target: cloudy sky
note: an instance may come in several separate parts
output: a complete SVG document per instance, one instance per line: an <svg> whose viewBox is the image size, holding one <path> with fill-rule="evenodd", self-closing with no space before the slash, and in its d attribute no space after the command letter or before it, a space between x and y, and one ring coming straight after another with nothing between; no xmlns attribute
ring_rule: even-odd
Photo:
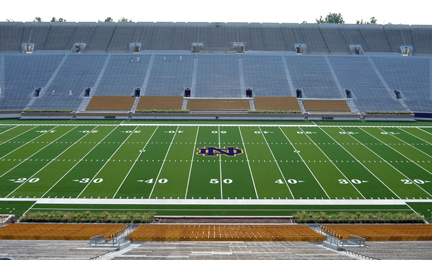
<svg viewBox="0 0 432 260"><path fill-rule="evenodd" d="M49 21L53 16L57 18L61 17L70 22L104 20L107 16L111 17L116 21L122 17L142 22L253 22L300 23L304 20L312 24L321 14L324 18L329 12L341 13L346 23L354 23L358 20L368 20L373 16L377 19L379 24L386 24L390 22L394 24L432 24L431 5L430 0L391 1L387 0L366 0L358 1L336 0L279 1L273 0L260 1L226 0L207 1L157 0L150 1L146 0L125 1L111 0L66 1L60 0L43 0L19 2L0 0L2 2L0 10L0 22L9 19L16 21L31 21L37 16L41 17L43 21Z"/></svg>

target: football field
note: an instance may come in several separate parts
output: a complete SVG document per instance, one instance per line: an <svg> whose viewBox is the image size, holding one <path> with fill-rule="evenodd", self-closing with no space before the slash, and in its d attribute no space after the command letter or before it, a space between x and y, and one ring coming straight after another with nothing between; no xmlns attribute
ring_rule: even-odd
<svg viewBox="0 0 432 260"><path fill-rule="evenodd" d="M432 202L432 125L411 123L315 123L311 122L289 123L259 123L175 122L116 121L100 123L89 121L85 123L46 121L33 123L0 121L0 200L32 200L42 204L122 204L219 205L297 205L404 205L408 202Z"/></svg>

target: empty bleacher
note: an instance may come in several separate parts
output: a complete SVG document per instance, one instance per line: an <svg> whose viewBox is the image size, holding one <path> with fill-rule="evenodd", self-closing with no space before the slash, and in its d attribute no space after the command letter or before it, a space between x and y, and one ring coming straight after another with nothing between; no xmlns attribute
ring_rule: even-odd
<svg viewBox="0 0 432 260"><path fill-rule="evenodd" d="M194 58L194 56L190 55L182 56L182 61L180 61L180 55L155 55L149 80L145 92L140 95L161 96L174 96L183 95L184 87L191 87L192 81ZM166 58L164 62L164 57Z"/></svg>
<svg viewBox="0 0 432 260"><path fill-rule="evenodd" d="M221 52L232 51L232 43L241 42L245 44L246 50L257 51L294 51L294 43L305 43L307 47L307 53L324 54L347 54L349 44L360 44L366 52L385 52L400 53L399 45L413 45L415 55L432 55L432 48L428 44L432 36L432 30L429 26L387 25L383 26L377 25L291 24L230 23L87 23L0 23L0 51L7 52L20 52L21 44L26 42L35 43L35 50L69 50L74 42L85 42L87 46L85 52L128 52L130 42L138 42L142 44L142 50L191 50L191 44L195 42L204 43L204 51L214 51ZM400 36L398 31L403 32Z"/></svg>
<svg viewBox="0 0 432 260"><path fill-rule="evenodd" d="M385 80L393 90L399 90L405 103L407 104L411 111L432 111L432 104L430 98L431 94L430 85L430 59L428 58L405 59L401 57L372 57L372 59Z"/></svg>
<svg viewBox="0 0 432 260"><path fill-rule="evenodd" d="M0 257L8 257L3 259L25 260L30 259L69 259L73 260L80 259L96 259L101 256L114 251L114 248L110 247L106 248L100 247L96 248L94 247L90 247L88 241L73 241L69 240L65 241L57 240L35 240L31 241L13 240L2 240L0 242L1 252Z"/></svg>
<svg viewBox="0 0 432 260"><path fill-rule="evenodd" d="M141 96L136 109L139 110L181 110L182 108L183 101L183 97L179 96Z"/></svg>
<svg viewBox="0 0 432 260"><path fill-rule="evenodd" d="M10 224L0 229L0 239L3 240L88 240L92 237L104 234L104 239L109 239L114 237L121 233L126 227L126 225L117 225L73 224Z"/></svg>
<svg viewBox="0 0 432 260"><path fill-rule="evenodd" d="M285 57L277 56L250 56L244 55L242 58L245 84L246 88L250 88L253 90L253 94L257 96L291 96L289 87L282 59Z"/></svg>
<svg viewBox="0 0 432 260"><path fill-rule="evenodd" d="M427 260L431 258L430 251L431 246L432 248L432 241L409 241L397 242L391 241L393 242L366 242L367 247L355 248L345 248L349 251L361 255L366 256L370 259L391 260L403 260L410 259L423 260Z"/></svg>
<svg viewBox="0 0 432 260"><path fill-rule="evenodd" d="M351 112L350 108L345 100L303 100L303 102L304 106L307 111L326 112Z"/></svg>
<svg viewBox="0 0 432 260"><path fill-rule="evenodd" d="M130 110L134 104L135 98L130 96L93 96L86 108L86 110Z"/></svg>
<svg viewBox="0 0 432 260"><path fill-rule="evenodd" d="M196 93L191 93L197 97L215 97L217 98L240 97L241 93L239 71L239 66L238 62L239 58L237 55L207 55L205 56L199 56L198 61L198 73L196 83Z"/></svg>
<svg viewBox="0 0 432 260"><path fill-rule="evenodd" d="M42 55L44 56L5 55L3 57L5 66L4 70L6 75L4 80L5 86L2 87L4 99L0 103L0 110L24 109L32 96L33 93L36 88L44 88L52 75L60 63L64 55Z"/></svg>
<svg viewBox="0 0 432 260"><path fill-rule="evenodd" d="M371 111L405 111L404 107L386 90L369 61L367 57L354 57L348 56L344 57L340 56L328 56L337 77L344 89L350 89L353 93L356 104L360 112Z"/></svg>
<svg viewBox="0 0 432 260"><path fill-rule="evenodd" d="M245 111L250 110L250 100L224 99L189 99L187 105L187 109L193 111L219 111L223 110L230 111L236 111L234 110Z"/></svg>
<svg viewBox="0 0 432 260"><path fill-rule="evenodd" d="M296 97L260 97L256 96L254 97L255 109L258 111L273 110L294 111L301 111L298 101Z"/></svg>
<svg viewBox="0 0 432 260"><path fill-rule="evenodd" d="M292 80L294 89L302 89L302 97L311 98L341 98L341 94L331 73L328 65L324 57L320 56L285 56Z"/></svg>
<svg viewBox="0 0 432 260"><path fill-rule="evenodd" d="M98 77L104 63L107 57L106 55L68 55L62 67L59 71L55 78L45 91L43 95L34 101L30 108L33 109L60 109L77 110L82 101L84 89L93 87ZM52 90L55 90L55 95L52 95ZM72 91L72 95L68 95L70 90Z"/></svg>
<svg viewBox="0 0 432 260"><path fill-rule="evenodd" d="M115 95L119 96L122 95L133 95L136 88L142 88L146 74L150 58L148 55L132 55L128 56L124 55L112 55L97 89L94 94L95 95L106 96ZM138 57L140 58L140 62L136 62ZM134 61L132 63L130 58L133 57Z"/></svg>
<svg viewBox="0 0 432 260"><path fill-rule="evenodd" d="M307 226L287 225L141 225L129 235L131 241L301 241L320 242L324 240L324 236L316 232Z"/></svg>
<svg viewBox="0 0 432 260"><path fill-rule="evenodd" d="M148 258L161 259L167 259L171 258L182 259L271 259L331 259L335 260L342 259L353 259L334 251L306 242L242 242L238 241L230 242L199 242L193 241L171 242L159 242L149 241L136 248L115 258L115 260L142 259Z"/></svg>
<svg viewBox="0 0 432 260"><path fill-rule="evenodd" d="M432 225L323 225L322 229L336 236L341 239L348 239L349 235L353 235L365 238L367 242L368 241L417 241L432 240Z"/></svg>

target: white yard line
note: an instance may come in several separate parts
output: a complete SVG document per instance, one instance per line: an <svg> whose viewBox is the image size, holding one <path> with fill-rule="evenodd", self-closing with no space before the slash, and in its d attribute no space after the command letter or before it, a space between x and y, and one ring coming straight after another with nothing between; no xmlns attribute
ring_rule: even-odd
<svg viewBox="0 0 432 260"><path fill-rule="evenodd" d="M419 167L431 175L432 175L432 173L423 167L421 166L413 160L409 158L405 155L395 149L391 146L390 146L376 137L371 134L367 132L362 129L362 131L363 131L368 134L372 137L374 138L385 145L390 148L394 151L401 155ZM396 137L398 139L401 141L400 139ZM429 154L428 156L430 157ZM410 144L409 146L411 146Z"/></svg>
<svg viewBox="0 0 432 260"><path fill-rule="evenodd" d="M223 179L222 172L222 156L220 153L219 157L219 161L220 177L220 181L219 179L220 185L221 195L221 199L223 199L223 192L222 181L223 183L222 177ZM218 148L221 148L220 135L220 126L218 126Z"/></svg>
<svg viewBox="0 0 432 260"><path fill-rule="evenodd" d="M323 188L321 184L317 179L316 177L311 170L305 161L300 154L301 153L297 153L301 160L307 168L318 184L326 195L329 200L330 198L330 197L327 193L325 189ZM282 130L279 126L279 130L283 133L285 137L293 148L296 150L297 150L290 140Z"/></svg>
<svg viewBox="0 0 432 260"><path fill-rule="evenodd" d="M2 159L15 151L28 144L40 137L46 134L50 131L58 127L58 126L52 128L51 129L44 133L36 137L31 140L24 143L22 143L24 144L20 146L3 156L1 157L0 158L1 159ZM0 177L1 179L1 175Z"/></svg>
<svg viewBox="0 0 432 260"><path fill-rule="evenodd" d="M93 181L100 172L101 172L111 159L123 145L135 131L138 127L138 125L120 145L114 152L107 160L104 164L92 178L87 184L82 191L78 194L77 199L82 194Z"/></svg>
<svg viewBox="0 0 432 260"><path fill-rule="evenodd" d="M194 160L194 157L196 149L197 140L199 129L199 125L197 129L196 138L194 144L194 148L192 153L192 157L189 173L187 185L185 195L185 199L187 199L188 188L189 186L191 174L193 164Z"/></svg>
<svg viewBox="0 0 432 260"><path fill-rule="evenodd" d="M346 176L336 165L327 155L327 154L322 151L322 150L312 139L302 128L300 128L314 145L319 149L334 166L341 174L342 175L343 175L346 180L350 180ZM362 193L358 190L352 182L349 182L354 189L365 199L366 199Z"/></svg>
<svg viewBox="0 0 432 260"><path fill-rule="evenodd" d="M422 188L416 183L409 178L395 167L387 161L385 160L371 149L361 142L351 135L350 135L352 138L365 147L370 151L376 155L378 157L384 162L391 166L394 169L407 179L409 180L415 185L422 190L427 194L429 194L429 196L432 196L431 194L430 194ZM361 129L360 127L359 129Z"/></svg>
<svg viewBox="0 0 432 260"><path fill-rule="evenodd" d="M113 200L114 199L118 192L129 175L131 171L134 167L139 158L142 154L144 152L140 152L142 153L139 153L133 164L130 168L127 174L120 185L119 186L117 190L113 196ZM145 149L152 138L159 127L158 125L154 131L151 136L148 140L144 146L142 150L146 150Z"/></svg>
<svg viewBox="0 0 432 260"><path fill-rule="evenodd" d="M42 198L52 189L66 176L68 175L70 171L71 171L94 149L107 137L116 129L119 127L117 126L100 141L94 146L90 150L90 151L85 154L80 160L63 175L53 186L44 193L41 197ZM97 128L96 126L93 130Z"/></svg>
<svg viewBox="0 0 432 260"><path fill-rule="evenodd" d="M415 127L418 129L430 135L432 135L432 133L429 132L424 130L425 129L421 129L424 127Z"/></svg>
<svg viewBox="0 0 432 260"><path fill-rule="evenodd" d="M254 187L255 192L256 194L256 198L259 199L259 198L255 184L254 179L250 165L250 164L247 153L246 146L246 145L242 136L241 130L239 125L238 128L241 138L244 150L245 150L245 153L248 165L250 171L251 177Z"/></svg>
<svg viewBox="0 0 432 260"><path fill-rule="evenodd" d="M149 195L149 199L150 199L156 185L162 170L165 163L167 157L169 153L171 147L174 141L176 135L178 131L179 125L176 130L170 143L169 147L165 156L162 164L160 169L153 186L151 191Z"/></svg>
<svg viewBox="0 0 432 260"><path fill-rule="evenodd" d="M0 146L20 136L36 128L37 126L34 127L20 134L13 137L12 138L1 143ZM1 134L5 133L4 132L2 133ZM6 132L8 131L4 131Z"/></svg>
<svg viewBox="0 0 432 260"><path fill-rule="evenodd" d="M397 197L400 199L401 199L400 196L399 196L391 189L379 178L371 171L359 160L349 152L346 148L336 141L333 137L323 130L320 131L323 131L328 136L336 143L341 147L360 164L372 175L379 181L387 188ZM343 131L340 127L339 129L341 129Z"/></svg>
<svg viewBox="0 0 432 260"><path fill-rule="evenodd" d="M429 142L415 135L400 128L397 128L408 134L424 142L430 144L428 145L432 145L432 143Z"/></svg>
<svg viewBox="0 0 432 260"><path fill-rule="evenodd" d="M33 203L31 207L24 212L21 216L25 216L25 214L33 208L37 203L37 201Z"/></svg>
<svg viewBox="0 0 432 260"><path fill-rule="evenodd" d="M1 132L0 135L1 135L13 129L18 127L19 126L21 125L15 125L15 126L10 128L5 131Z"/></svg>
<svg viewBox="0 0 432 260"><path fill-rule="evenodd" d="M31 179L41 171L53 162L60 156L70 148L73 146L82 139L85 135L79 139L71 145L66 149L64 150L59 154L51 160L30 177L28 178L23 182L16 188L6 196L4 197L8 197ZM75 127L64 134L49 144L55 143L54 142L57 140L61 138L77 128L79 126L77 126Z"/></svg>
<svg viewBox="0 0 432 260"><path fill-rule="evenodd" d="M428 154L414 146L407 142L399 138L392 134L390 134L390 135L399 140L414 148L420 152L426 155L427 156L432 158L432 156ZM399 129L418 139L422 140L422 141L427 143L430 144L429 142L425 141L422 139L412 134L401 129Z"/></svg>
<svg viewBox="0 0 432 260"><path fill-rule="evenodd" d="M259 128L261 133L267 145L269 150L271 153L274 160L275 161L281 175L291 195L294 200L295 198L289 186L287 181L286 180L285 176L284 176L282 171L277 161L277 160L274 155L267 141L261 128L260 126Z"/></svg>

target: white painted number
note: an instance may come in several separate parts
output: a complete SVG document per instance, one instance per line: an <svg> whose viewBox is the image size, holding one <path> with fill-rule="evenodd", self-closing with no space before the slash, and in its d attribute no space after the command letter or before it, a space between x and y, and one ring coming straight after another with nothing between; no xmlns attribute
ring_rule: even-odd
<svg viewBox="0 0 432 260"><path fill-rule="evenodd" d="M39 178L34 178L29 180L30 183L34 183L39 181Z"/></svg>
<svg viewBox="0 0 432 260"><path fill-rule="evenodd" d="M222 181L226 184L231 184L233 181L230 179L225 179Z"/></svg>
<svg viewBox="0 0 432 260"><path fill-rule="evenodd" d="M168 181L167 179L166 179L161 179L157 181L162 184L169 182Z"/></svg>
<svg viewBox="0 0 432 260"><path fill-rule="evenodd" d="M78 182L80 183L87 183L91 180L88 178L83 178L83 179Z"/></svg>
<svg viewBox="0 0 432 260"><path fill-rule="evenodd" d="M145 182L151 184L153 183L153 179L148 179L150 180L146 180Z"/></svg>
<svg viewBox="0 0 432 260"><path fill-rule="evenodd" d="M297 182L297 180L293 179L289 179L287 182L290 184L296 184Z"/></svg>
<svg viewBox="0 0 432 260"><path fill-rule="evenodd" d="M419 179L414 179L414 181L413 179L414 183L419 184L423 184L427 183L423 180ZM413 184L413 182L411 180L405 179L400 180L405 183L403 184ZM427 182L429 182L428 180Z"/></svg>
<svg viewBox="0 0 432 260"><path fill-rule="evenodd" d="M95 178L93 182L96 183L100 183L104 180L101 178L97 178L96 180Z"/></svg>
<svg viewBox="0 0 432 260"><path fill-rule="evenodd" d="M281 179L277 179L279 180L275 181L275 183L280 184L284 184L284 183Z"/></svg>
<svg viewBox="0 0 432 260"><path fill-rule="evenodd" d="M217 179L211 179L210 182L211 184L215 184L219 183L219 180Z"/></svg>
<svg viewBox="0 0 432 260"><path fill-rule="evenodd" d="M338 180L340 184L348 184L349 182L347 180L343 179L340 179Z"/></svg>
<svg viewBox="0 0 432 260"><path fill-rule="evenodd" d="M18 183L22 183L26 181L28 179L26 178L19 178L15 181L13 182Z"/></svg>
<svg viewBox="0 0 432 260"><path fill-rule="evenodd" d="M262 132L258 131L253 132L256 134L260 134Z"/></svg>
<svg viewBox="0 0 432 260"><path fill-rule="evenodd" d="M363 182L357 179L353 179L352 181L351 179L352 183L356 184L360 184Z"/></svg>
<svg viewBox="0 0 432 260"><path fill-rule="evenodd" d="M142 131L138 130L137 131L127 130L129 131L125 131L125 133L139 133Z"/></svg>

